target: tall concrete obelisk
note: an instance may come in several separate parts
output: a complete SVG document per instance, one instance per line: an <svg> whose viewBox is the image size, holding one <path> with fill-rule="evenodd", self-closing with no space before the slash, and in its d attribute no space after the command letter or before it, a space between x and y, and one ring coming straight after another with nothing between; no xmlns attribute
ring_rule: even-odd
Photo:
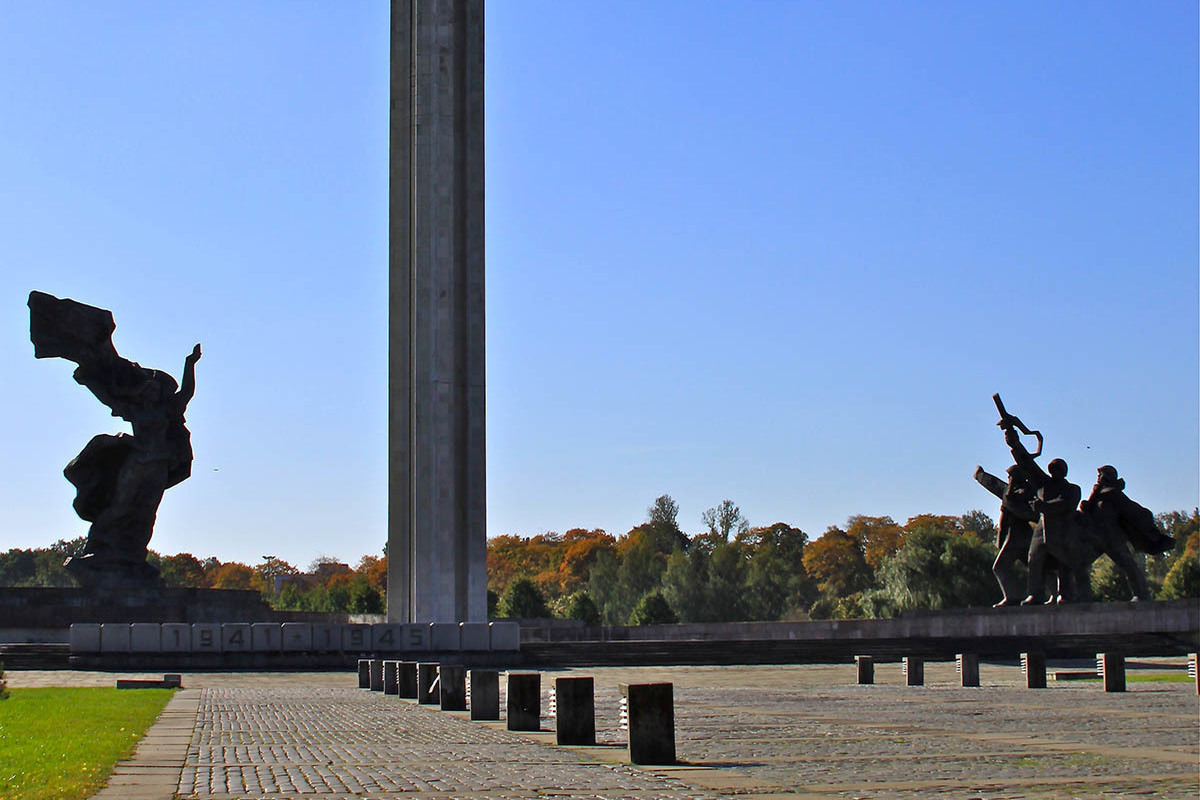
<svg viewBox="0 0 1200 800"><path fill-rule="evenodd" d="M486 621L484 265L484 0L391 0L391 53L389 291L389 447L388 620L397 622Z"/></svg>

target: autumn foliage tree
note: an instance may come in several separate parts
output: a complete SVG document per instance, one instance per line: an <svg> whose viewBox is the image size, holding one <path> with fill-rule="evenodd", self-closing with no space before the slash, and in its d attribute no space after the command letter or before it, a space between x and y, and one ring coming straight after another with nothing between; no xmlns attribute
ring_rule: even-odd
<svg viewBox="0 0 1200 800"><path fill-rule="evenodd" d="M803 562L806 571L817 583L822 593L835 596L846 596L869 588L873 582L873 572L865 559L861 543L847 532L837 527L830 527L824 534L806 547Z"/></svg>

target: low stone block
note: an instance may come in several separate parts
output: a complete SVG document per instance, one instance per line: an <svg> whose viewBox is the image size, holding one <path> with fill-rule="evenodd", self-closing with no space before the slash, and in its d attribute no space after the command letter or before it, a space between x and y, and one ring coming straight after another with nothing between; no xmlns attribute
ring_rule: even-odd
<svg viewBox="0 0 1200 800"><path fill-rule="evenodd" d="M512 730L535 731L540 730L540 673L514 673L510 672L507 676L507 729Z"/></svg>
<svg viewBox="0 0 1200 800"><path fill-rule="evenodd" d="M383 676L383 660L379 658L373 658L369 660L369 687L371 691L382 692L384 687Z"/></svg>
<svg viewBox="0 0 1200 800"><path fill-rule="evenodd" d="M69 629L69 635L70 649L72 653L95 653L100 652L100 625L95 623L72 623Z"/></svg>
<svg viewBox="0 0 1200 800"><path fill-rule="evenodd" d="M489 623L483 622L465 622L459 624L460 633L459 635L461 651L486 651L490 649L490 632Z"/></svg>
<svg viewBox="0 0 1200 800"><path fill-rule="evenodd" d="M399 662L395 660L383 660L383 693L386 695L396 695L398 692L398 679L397 675Z"/></svg>
<svg viewBox="0 0 1200 800"><path fill-rule="evenodd" d="M466 670L464 665L443 663L439 665L439 694L441 711L465 711L467 707L466 688Z"/></svg>
<svg viewBox="0 0 1200 800"><path fill-rule="evenodd" d="M965 653L956 655L957 669L960 676L960 683L962 687L980 687L979 666L978 654L967 654Z"/></svg>
<svg viewBox="0 0 1200 800"><path fill-rule="evenodd" d="M402 652L423 652L430 650L430 629L428 624L411 623L402 625Z"/></svg>
<svg viewBox="0 0 1200 800"><path fill-rule="evenodd" d="M221 640L222 652L230 653L239 652L249 652L252 648L252 631L249 623L223 623L221 627Z"/></svg>
<svg viewBox="0 0 1200 800"><path fill-rule="evenodd" d="M131 627L129 623L101 623L100 628L100 651L104 653L129 653L131 646Z"/></svg>
<svg viewBox="0 0 1200 800"><path fill-rule="evenodd" d="M631 764L670 765L676 763L673 706L673 686L670 682L649 684L630 684L627 688L629 731L629 753Z"/></svg>
<svg viewBox="0 0 1200 800"><path fill-rule="evenodd" d="M372 639L374 649L378 652L397 652L401 650L403 635L403 625L381 623L372 625Z"/></svg>
<svg viewBox="0 0 1200 800"><path fill-rule="evenodd" d="M161 627L159 623L133 623L130 630L131 652L161 652Z"/></svg>
<svg viewBox="0 0 1200 800"><path fill-rule="evenodd" d="M169 673L163 675L163 682L166 688L182 688L182 678L181 674Z"/></svg>
<svg viewBox="0 0 1200 800"><path fill-rule="evenodd" d="M431 623L430 628L430 648L436 652L458 652L461 648L459 623Z"/></svg>
<svg viewBox="0 0 1200 800"><path fill-rule="evenodd" d="M342 648L342 626L334 623L312 623L311 628L311 637L310 644L306 649L315 652L340 652Z"/></svg>
<svg viewBox="0 0 1200 800"><path fill-rule="evenodd" d="M217 623L192 623L191 651L196 652L221 653L221 625Z"/></svg>
<svg viewBox="0 0 1200 800"><path fill-rule="evenodd" d="M349 653L358 652L367 652L372 649L371 632L371 624L350 624L344 626L342 630L342 651Z"/></svg>
<svg viewBox="0 0 1200 800"><path fill-rule="evenodd" d="M180 688L179 684L170 683L166 680L146 679L116 679L116 689L149 689Z"/></svg>
<svg viewBox="0 0 1200 800"><path fill-rule="evenodd" d="M358 689L370 690L370 667L371 659L361 658L357 662Z"/></svg>
<svg viewBox="0 0 1200 800"><path fill-rule="evenodd" d="M907 686L924 686L924 659L916 657L903 657L903 672L905 676Z"/></svg>
<svg viewBox="0 0 1200 800"><path fill-rule="evenodd" d="M520 647L520 628L519 623L511 621L500 621L490 623L490 650L495 651L518 651Z"/></svg>
<svg viewBox="0 0 1200 800"><path fill-rule="evenodd" d="M417 666L417 700L419 704L436 704L440 702L440 695L438 679L438 664L434 662L419 662Z"/></svg>
<svg viewBox="0 0 1200 800"><path fill-rule="evenodd" d="M281 647L284 652L306 652L314 649L312 640L313 626L308 623L281 623Z"/></svg>
<svg viewBox="0 0 1200 800"><path fill-rule="evenodd" d="M1047 684L1045 654L1038 652L1021 653L1022 669L1026 677L1026 684L1028 689L1046 688Z"/></svg>
<svg viewBox="0 0 1200 800"><path fill-rule="evenodd" d="M874 664L872 656L855 656L857 683L860 685L874 685Z"/></svg>
<svg viewBox="0 0 1200 800"><path fill-rule="evenodd" d="M272 652L277 653L281 651L281 625L277 623L252 623L251 628L252 650L256 652Z"/></svg>
<svg viewBox="0 0 1200 800"><path fill-rule="evenodd" d="M418 663L410 661L399 661L397 665L397 696L406 699L418 699Z"/></svg>
<svg viewBox="0 0 1200 800"><path fill-rule="evenodd" d="M164 623L160 626L161 642L161 652L191 652L191 626L186 623Z"/></svg>
<svg viewBox="0 0 1200 800"><path fill-rule="evenodd" d="M1105 692L1122 692L1126 691L1125 659L1123 655L1111 653L1101 653L1096 656Z"/></svg>
<svg viewBox="0 0 1200 800"><path fill-rule="evenodd" d="M495 670L470 670L470 719L475 720L500 720L499 697L499 672Z"/></svg>
<svg viewBox="0 0 1200 800"><path fill-rule="evenodd" d="M596 745L595 725L594 682L593 677L560 677L555 679L556 721L556 740L558 745Z"/></svg>

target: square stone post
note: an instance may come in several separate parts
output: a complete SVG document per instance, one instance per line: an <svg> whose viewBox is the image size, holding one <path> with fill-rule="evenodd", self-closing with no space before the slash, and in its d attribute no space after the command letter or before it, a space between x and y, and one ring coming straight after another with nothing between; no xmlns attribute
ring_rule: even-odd
<svg viewBox="0 0 1200 800"><path fill-rule="evenodd" d="M399 661L393 660L385 660L383 663L383 690L384 694L396 695L398 692L398 673Z"/></svg>
<svg viewBox="0 0 1200 800"><path fill-rule="evenodd" d="M1098 666L1101 676L1105 692L1124 692L1126 688L1125 656L1112 653L1099 653L1097 657Z"/></svg>
<svg viewBox="0 0 1200 800"><path fill-rule="evenodd" d="M418 699L418 662L402 661L397 663L397 697L408 699Z"/></svg>
<svg viewBox="0 0 1200 800"><path fill-rule="evenodd" d="M958 671L960 675L960 683L962 687L980 687L979 666L978 654L958 654L956 658Z"/></svg>
<svg viewBox="0 0 1200 800"><path fill-rule="evenodd" d="M1044 653L1039 652L1029 652L1021 654L1022 667L1026 677L1026 684L1028 689L1046 688L1047 684L1046 662Z"/></svg>
<svg viewBox="0 0 1200 800"><path fill-rule="evenodd" d="M671 765L676 763L675 737L673 709L673 683L656 683L652 684L630 684L625 688L628 705L628 744L631 763L649 765Z"/></svg>
<svg viewBox="0 0 1200 800"><path fill-rule="evenodd" d="M467 710L466 685L466 671L465 666L456 664L440 664L438 672L439 676L440 706L442 711L463 711Z"/></svg>
<svg viewBox="0 0 1200 800"><path fill-rule="evenodd" d="M858 685L874 685L874 665L872 656L859 655L855 657L857 680Z"/></svg>
<svg viewBox="0 0 1200 800"><path fill-rule="evenodd" d="M507 677L507 728L511 730L534 731L540 730L540 673L509 673Z"/></svg>
<svg viewBox="0 0 1200 800"><path fill-rule="evenodd" d="M470 719L475 720L499 720L499 673L495 670L470 670Z"/></svg>
<svg viewBox="0 0 1200 800"><path fill-rule="evenodd" d="M556 742L560 745L596 745L595 723L594 682L593 677L560 677L555 680L556 722Z"/></svg>
<svg viewBox="0 0 1200 800"><path fill-rule="evenodd" d="M428 662L420 662L417 666L417 676L418 680L417 691L417 699L419 704L436 704L440 702L440 694L438 680L438 663Z"/></svg>
<svg viewBox="0 0 1200 800"><path fill-rule="evenodd" d="M924 686L924 659L917 657L904 657L902 669L906 679L906 685L911 686Z"/></svg>

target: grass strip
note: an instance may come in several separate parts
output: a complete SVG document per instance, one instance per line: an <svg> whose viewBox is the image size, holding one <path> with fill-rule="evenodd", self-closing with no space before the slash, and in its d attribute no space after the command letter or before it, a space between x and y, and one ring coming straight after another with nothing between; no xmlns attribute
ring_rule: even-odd
<svg viewBox="0 0 1200 800"><path fill-rule="evenodd" d="M102 787L117 761L128 756L137 742L160 713L174 691L166 689L120 690L113 688L31 688L10 690L10 699L0 701L0 797L4 800L69 800L87 798Z"/></svg>
<svg viewBox="0 0 1200 800"><path fill-rule="evenodd" d="M1187 683L1194 682L1194 678L1185 673L1171 673L1133 674L1126 672L1126 683ZM1071 682L1100 682L1100 675L1090 677L1073 677Z"/></svg>

